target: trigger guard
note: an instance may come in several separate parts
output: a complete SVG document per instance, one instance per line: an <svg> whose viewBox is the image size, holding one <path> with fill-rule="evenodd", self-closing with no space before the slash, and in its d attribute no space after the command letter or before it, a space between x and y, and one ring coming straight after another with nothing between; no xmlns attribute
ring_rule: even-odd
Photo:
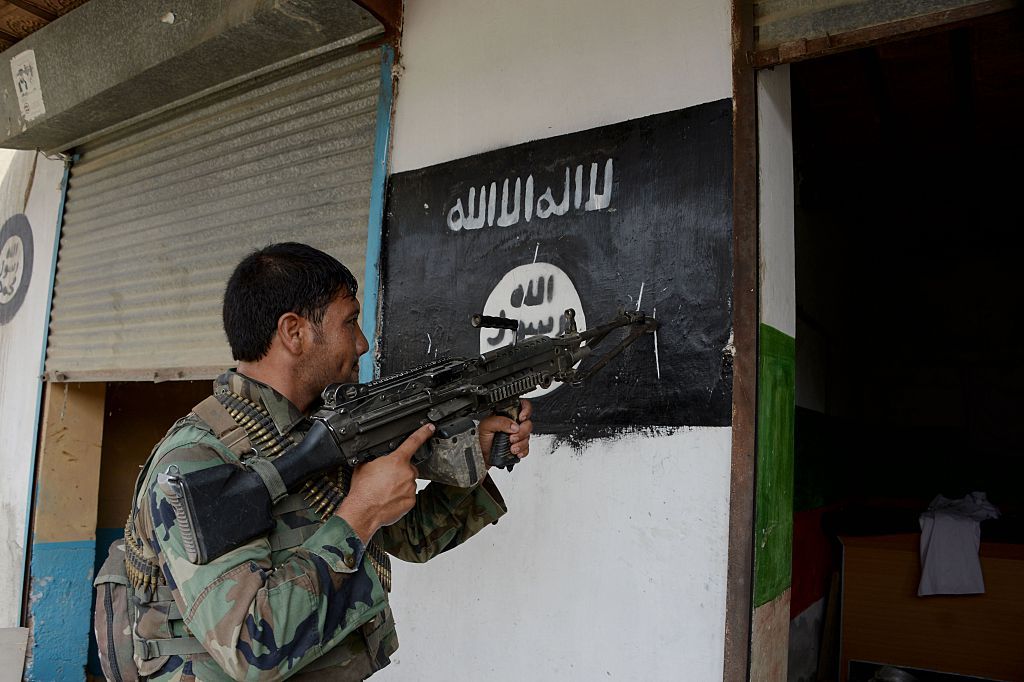
<svg viewBox="0 0 1024 682"><path fill-rule="evenodd" d="M472 419L468 417L461 418L437 424L435 434L431 441L448 439L458 436L468 431L477 427L477 423Z"/></svg>

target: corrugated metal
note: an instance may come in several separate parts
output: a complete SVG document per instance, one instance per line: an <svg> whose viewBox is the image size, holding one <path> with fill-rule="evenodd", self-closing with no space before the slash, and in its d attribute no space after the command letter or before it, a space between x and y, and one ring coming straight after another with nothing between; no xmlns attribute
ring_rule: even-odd
<svg viewBox="0 0 1024 682"><path fill-rule="evenodd" d="M905 20L926 15L958 9L974 5L985 5L989 0L755 0L756 51L760 52L793 43L818 39Z"/></svg>
<svg viewBox="0 0 1024 682"><path fill-rule="evenodd" d="M335 255L360 278L364 267L380 64L378 51L368 51L304 71L192 112L146 130L84 148L70 175L54 298L47 363L47 374L100 380L203 377L232 362L219 319L223 288L233 266L251 249L281 240L304 241Z"/></svg>

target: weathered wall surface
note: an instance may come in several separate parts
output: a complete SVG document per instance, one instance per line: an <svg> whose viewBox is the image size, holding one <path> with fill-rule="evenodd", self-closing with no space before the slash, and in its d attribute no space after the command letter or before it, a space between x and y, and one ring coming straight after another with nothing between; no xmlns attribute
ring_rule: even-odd
<svg viewBox="0 0 1024 682"><path fill-rule="evenodd" d="M54 246L64 167L62 162L49 160L33 152L6 153L0 164L10 161L0 187L0 416L0 534L0 627L15 627L20 619L27 517L37 430L37 414L41 392L40 368L48 307Z"/></svg>
<svg viewBox="0 0 1024 682"><path fill-rule="evenodd" d="M760 293L761 321L791 337L796 336L795 250L794 233L794 181L792 127L792 109L790 89L790 67L786 65L758 72L759 213L761 285Z"/></svg>
<svg viewBox="0 0 1024 682"><path fill-rule="evenodd" d="M88 633L91 628L91 585L94 574L97 499L106 387L106 383L59 383L49 382L44 393L33 520L27 626L30 630L25 679L35 681L76 679L82 672L88 649Z"/></svg>
<svg viewBox="0 0 1024 682"><path fill-rule="evenodd" d="M445 0L437 3L407 3L402 46L404 71L396 104L391 171L401 172L505 146L690 106L732 96L729 4L707 0L641 0L634 3L526 0L514 3Z"/></svg>
<svg viewBox="0 0 1024 682"><path fill-rule="evenodd" d="M793 523L793 473L795 425L795 354L796 312L793 189L792 121L788 66L758 73L759 217L760 247L760 306L756 498L755 509L754 605L751 659L751 680L770 682L786 679L792 573Z"/></svg>
<svg viewBox="0 0 1024 682"><path fill-rule="evenodd" d="M678 680L683 670L689 680L721 680L725 606L730 428L684 428L667 437L628 437L595 444L580 453L554 446L552 436L536 437L529 458L512 473L493 473L510 509L507 516L462 547L423 565L396 564L393 603L401 645L392 665L378 675L384 681L468 679L517 680Z"/></svg>
<svg viewBox="0 0 1024 682"><path fill-rule="evenodd" d="M396 565L394 606L403 645L392 666L379 675L382 680L473 678L508 680L678 679L681 669L693 680L721 680L723 660L731 430L729 426L686 426L640 432L625 430L574 448L557 445L553 436L535 437L531 458L512 473L494 473L509 505L509 516L464 547L423 566ZM731 96L729 10L727 2L649 0L631 3L530 0L514 3L448 1L407 5L393 134L392 173L410 171L504 147L716 101ZM452 257L444 249L430 257ZM645 238L640 225L635 239Z"/></svg>

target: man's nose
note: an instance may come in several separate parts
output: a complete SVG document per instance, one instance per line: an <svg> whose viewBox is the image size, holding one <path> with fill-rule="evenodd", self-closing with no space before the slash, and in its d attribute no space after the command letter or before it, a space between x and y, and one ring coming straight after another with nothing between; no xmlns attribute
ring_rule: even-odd
<svg viewBox="0 0 1024 682"><path fill-rule="evenodd" d="M369 349L368 341L362 331L361 326L357 326L358 331L358 335L356 347L357 351L357 356L361 356L366 353Z"/></svg>

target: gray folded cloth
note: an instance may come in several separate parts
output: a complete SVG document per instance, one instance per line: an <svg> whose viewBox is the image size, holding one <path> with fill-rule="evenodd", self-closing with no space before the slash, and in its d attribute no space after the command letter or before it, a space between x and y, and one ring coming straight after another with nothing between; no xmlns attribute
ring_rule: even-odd
<svg viewBox="0 0 1024 682"><path fill-rule="evenodd" d="M953 500L940 495L931 502L927 511L921 514L919 519L922 532L920 541L921 573L918 596L941 594L983 594L985 590L979 555L980 539L980 521L999 517L999 510L988 501L985 492L975 492L963 498Z"/></svg>

